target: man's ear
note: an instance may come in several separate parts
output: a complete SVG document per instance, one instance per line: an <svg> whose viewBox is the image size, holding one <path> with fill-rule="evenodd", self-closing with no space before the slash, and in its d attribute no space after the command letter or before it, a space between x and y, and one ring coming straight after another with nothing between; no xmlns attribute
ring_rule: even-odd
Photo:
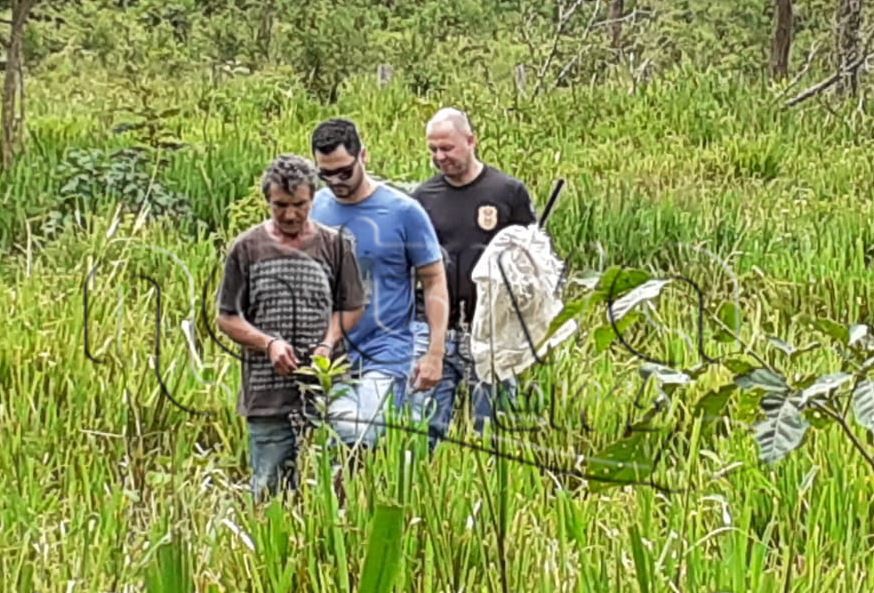
<svg viewBox="0 0 874 593"><path fill-rule="evenodd" d="M362 146L360 153L360 156L363 164L367 165L368 163L369 155L366 148Z"/></svg>

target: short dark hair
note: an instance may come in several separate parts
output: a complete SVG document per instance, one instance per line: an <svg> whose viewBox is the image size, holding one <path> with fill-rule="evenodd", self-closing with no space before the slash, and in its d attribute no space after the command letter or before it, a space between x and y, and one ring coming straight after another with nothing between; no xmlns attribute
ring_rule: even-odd
<svg viewBox="0 0 874 593"><path fill-rule="evenodd" d="M309 187L313 196L317 188L318 178L316 167L309 159L293 154L283 154L276 158L265 170L262 177L261 188L266 200L270 201L270 189L273 184L289 194L293 194L297 187L304 184Z"/></svg>
<svg viewBox="0 0 874 593"><path fill-rule="evenodd" d="M320 123L313 132L311 144L313 155L317 151L327 155L342 145L353 156L357 157L361 150L362 144L355 124L351 120L340 118L333 118Z"/></svg>

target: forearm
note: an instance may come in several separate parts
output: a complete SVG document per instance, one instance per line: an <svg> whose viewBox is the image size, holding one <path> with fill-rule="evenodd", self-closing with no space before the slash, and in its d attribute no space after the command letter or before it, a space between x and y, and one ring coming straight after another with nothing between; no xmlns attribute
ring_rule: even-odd
<svg viewBox="0 0 874 593"><path fill-rule="evenodd" d="M349 311L334 311L331 317L331 321L323 339L322 342L333 349L338 342L347 334L351 331L358 322L363 314L364 307Z"/></svg>
<svg viewBox="0 0 874 593"><path fill-rule="evenodd" d="M429 342L428 353L443 356L445 352L445 340L449 314L449 304L448 293L444 277L433 277L423 282L425 311L425 315L429 328Z"/></svg>
<svg viewBox="0 0 874 593"><path fill-rule="evenodd" d="M268 335L258 329L241 316L237 315L220 314L217 320L217 324L220 330L224 333L232 340L240 345L255 351L266 352L268 344L275 336Z"/></svg>

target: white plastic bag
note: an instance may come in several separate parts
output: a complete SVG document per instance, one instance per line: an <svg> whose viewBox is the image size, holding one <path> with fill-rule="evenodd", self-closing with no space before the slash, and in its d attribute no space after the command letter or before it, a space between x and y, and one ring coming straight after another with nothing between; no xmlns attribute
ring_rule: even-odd
<svg viewBox="0 0 874 593"><path fill-rule="evenodd" d="M568 337L576 330L576 323L572 320L562 326L548 342L543 343L552 320L562 311L563 304L559 296L558 284L562 277L563 264L553 253L549 238L535 223L526 227L515 225L504 228L490 242L472 271L471 278L477 289L477 304L472 323L470 346L477 376L481 380L493 384L512 377L524 371L536 361L532 345L538 348L537 357L541 357L547 350ZM513 304L514 297L520 314ZM530 338L526 338L525 327ZM506 283L499 262L506 277Z"/></svg>

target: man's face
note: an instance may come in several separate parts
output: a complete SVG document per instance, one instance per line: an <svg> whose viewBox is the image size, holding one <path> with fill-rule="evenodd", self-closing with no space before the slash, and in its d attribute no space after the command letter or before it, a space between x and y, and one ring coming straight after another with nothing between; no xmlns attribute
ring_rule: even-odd
<svg viewBox="0 0 874 593"><path fill-rule="evenodd" d="M427 143L434 165L448 177L461 177L467 172L471 165L473 159L475 144L475 140L473 134L466 134L456 129L452 122L440 122L432 126L430 131L427 135Z"/></svg>
<svg viewBox="0 0 874 593"><path fill-rule="evenodd" d="M362 163L365 153L363 148L358 157L353 157L344 146L340 145L333 152L326 154L315 150L315 159L319 172L319 176L338 198L346 198L352 195L359 187L363 181L364 175Z"/></svg>
<svg viewBox="0 0 874 593"><path fill-rule="evenodd" d="M284 234L293 238L298 236L304 230L312 205L313 193L308 185L299 185L291 195L273 183L270 188L269 197L272 219L277 228Z"/></svg>

